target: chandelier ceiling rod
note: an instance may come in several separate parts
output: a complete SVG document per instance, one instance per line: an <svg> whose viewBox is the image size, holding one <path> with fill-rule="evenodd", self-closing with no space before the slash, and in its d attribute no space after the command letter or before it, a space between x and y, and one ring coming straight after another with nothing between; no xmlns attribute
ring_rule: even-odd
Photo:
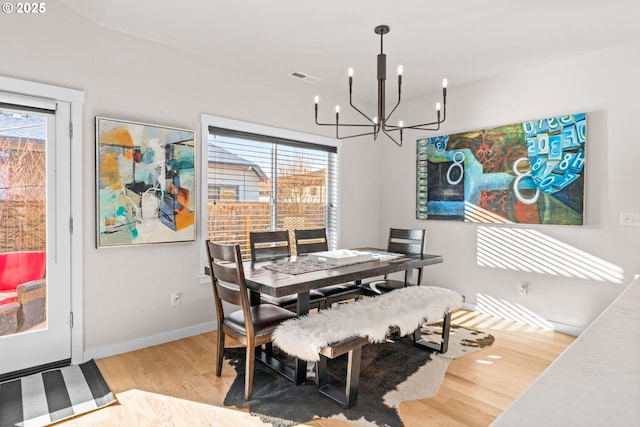
<svg viewBox="0 0 640 427"><path fill-rule="evenodd" d="M350 106L366 119L367 123L340 123L340 107L336 105L335 116L335 123L320 123L318 119L319 97L315 96L315 121L318 126L335 126L337 139L345 139L369 135L373 135L375 141L381 131L399 146L402 146L403 136L403 131L407 129L437 131L446 118L446 106L447 80L443 79L442 100L442 115L440 102L436 104L436 121L406 126L400 120L397 125L388 124L389 120L400 104L401 100L402 74L402 66L398 66L398 93L397 102L390 113L386 116L386 55L383 50L383 36L391 31L388 25L380 25L373 29L375 33L380 35L380 52L377 56L378 99L377 116L371 118L354 105L352 100L353 78L353 69L349 68L349 100ZM338 134L341 127L372 127L371 131L357 134L342 136ZM392 136L390 132L399 132L399 142Z"/></svg>

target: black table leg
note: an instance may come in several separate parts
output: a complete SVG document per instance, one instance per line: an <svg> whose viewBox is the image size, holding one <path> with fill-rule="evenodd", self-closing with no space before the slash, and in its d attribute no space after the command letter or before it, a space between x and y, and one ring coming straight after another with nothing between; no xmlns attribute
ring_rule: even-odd
<svg viewBox="0 0 640 427"><path fill-rule="evenodd" d="M250 290L249 294L250 304L251 306L260 305L261 302L260 293L252 290Z"/></svg>

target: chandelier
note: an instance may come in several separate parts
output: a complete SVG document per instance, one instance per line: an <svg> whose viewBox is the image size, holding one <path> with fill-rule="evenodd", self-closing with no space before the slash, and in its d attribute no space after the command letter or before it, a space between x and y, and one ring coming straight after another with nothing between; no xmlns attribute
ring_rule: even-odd
<svg viewBox="0 0 640 427"><path fill-rule="evenodd" d="M383 51L383 36L391 30L386 24L375 27L374 32L380 35L380 52L377 56L378 105L377 110L377 116L371 117L367 115L354 105L352 99L353 77L353 68L349 69L348 75L349 87L349 100L350 106L363 116L367 123L340 123L340 107L336 105L335 114L335 123L318 123L319 96L315 96L315 121L318 126L335 126L337 139L345 139L369 135L373 135L375 141L381 131L383 133L399 146L402 146L403 136L403 131L407 129L437 131L446 118L446 106L447 80L443 79L442 104L436 103L436 120L429 122L408 126L404 125L402 121L398 121L397 125L390 124L390 119L398 107L401 101L402 71L402 66L398 66L398 95L396 104L387 116L385 109L386 55ZM372 131L344 136L339 134L339 128L356 127L364 128L371 127ZM399 141L392 136L391 132L399 134Z"/></svg>

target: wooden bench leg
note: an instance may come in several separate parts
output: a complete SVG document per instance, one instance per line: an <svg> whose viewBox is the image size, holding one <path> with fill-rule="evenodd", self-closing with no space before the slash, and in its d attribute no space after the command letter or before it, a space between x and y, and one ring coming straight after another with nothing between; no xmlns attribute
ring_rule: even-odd
<svg viewBox="0 0 640 427"><path fill-rule="evenodd" d="M420 328L417 328L414 332L414 340L415 344L435 350L443 354L448 351L448 347L450 331L451 319L451 315L448 311L444 317L442 324L442 328L441 341L439 345L436 344L430 341L423 340L420 332Z"/></svg>
<svg viewBox="0 0 640 427"><path fill-rule="evenodd" d="M348 352L348 360L345 390L343 391L329 385L328 378L327 362L328 358L324 355L320 355L320 359L316 364L316 386L318 391L322 394L345 408L350 408L356 403L359 386L359 380L362 346L353 349Z"/></svg>

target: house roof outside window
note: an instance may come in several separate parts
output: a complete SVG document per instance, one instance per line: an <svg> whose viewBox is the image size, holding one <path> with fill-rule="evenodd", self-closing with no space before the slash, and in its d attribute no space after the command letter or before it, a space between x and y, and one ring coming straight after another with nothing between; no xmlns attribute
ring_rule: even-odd
<svg viewBox="0 0 640 427"><path fill-rule="evenodd" d="M44 144L46 141L47 134L46 118L32 115L0 110L0 140L20 141L31 140L39 144Z"/></svg>
<svg viewBox="0 0 640 427"><path fill-rule="evenodd" d="M208 147L208 161L209 165L217 165L241 167L253 170L256 175L263 181L269 180L267 176L261 168L255 163L247 160L209 142Z"/></svg>

